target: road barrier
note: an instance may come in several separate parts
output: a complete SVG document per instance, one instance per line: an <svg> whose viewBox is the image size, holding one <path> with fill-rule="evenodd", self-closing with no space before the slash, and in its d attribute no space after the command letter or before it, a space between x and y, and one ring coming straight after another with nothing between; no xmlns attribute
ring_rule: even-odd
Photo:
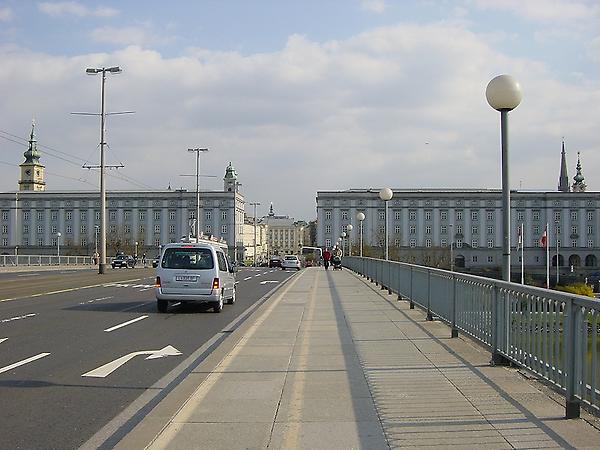
<svg viewBox="0 0 600 450"><path fill-rule="evenodd" d="M580 407L583 402L596 414L600 413L599 367L598 360L600 353L599 329L600 301L592 298L492 279L420 266L371 258L345 257L343 261L344 266L366 277L391 293L396 293L399 299L408 300L412 309L415 304L427 311L427 320L433 320L434 316L450 325L452 338L462 331L490 348L492 364L512 363L528 369L553 385L565 395L565 418L580 417Z"/></svg>
<svg viewBox="0 0 600 450"><path fill-rule="evenodd" d="M67 265L93 265L93 257L89 256L73 256L39 255L0 255L0 267L33 266L44 266Z"/></svg>

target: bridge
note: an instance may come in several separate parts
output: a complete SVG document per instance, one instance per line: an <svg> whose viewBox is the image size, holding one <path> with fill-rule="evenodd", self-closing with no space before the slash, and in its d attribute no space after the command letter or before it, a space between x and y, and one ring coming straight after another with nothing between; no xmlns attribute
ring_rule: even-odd
<svg viewBox="0 0 600 450"><path fill-rule="evenodd" d="M166 381L152 387L157 392L165 391L159 402L142 414L126 410L90 439L82 448L108 447L129 448L406 448L598 448L600 429L598 417L587 411L598 412L598 350L598 301L551 291L422 267L365 258L346 258L344 271L308 268L290 278L242 323L234 321L221 331L228 336L205 357L189 362L174 388L168 391Z"/></svg>

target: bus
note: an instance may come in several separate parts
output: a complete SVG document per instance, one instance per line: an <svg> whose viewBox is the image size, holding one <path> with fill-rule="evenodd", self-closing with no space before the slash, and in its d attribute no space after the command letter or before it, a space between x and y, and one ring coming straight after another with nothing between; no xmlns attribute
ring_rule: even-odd
<svg viewBox="0 0 600 450"><path fill-rule="evenodd" d="M320 266L322 263L322 249L318 247L303 246L301 249L301 254L300 256L302 264L306 267L309 266Z"/></svg>

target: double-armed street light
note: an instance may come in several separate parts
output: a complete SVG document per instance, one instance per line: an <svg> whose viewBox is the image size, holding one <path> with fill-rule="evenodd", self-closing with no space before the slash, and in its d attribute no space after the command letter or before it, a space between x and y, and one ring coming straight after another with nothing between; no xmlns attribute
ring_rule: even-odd
<svg viewBox="0 0 600 450"><path fill-rule="evenodd" d="M502 160L502 191L503 257L502 271L504 281L510 281L510 201L508 146L508 112L516 108L520 103L522 99L522 94L520 85L514 78L509 75L499 75L491 80L488 84L486 90L486 97L488 102L491 107L499 111L501 115L501 138Z"/></svg>
<svg viewBox="0 0 600 450"><path fill-rule="evenodd" d="M256 267L257 263L256 253L257 251L257 227L256 229L257 223L257 214L256 209L260 204L260 202L251 202L248 204L254 207L254 257L253 266Z"/></svg>
<svg viewBox="0 0 600 450"><path fill-rule="evenodd" d="M389 255L388 234L388 204L389 200L393 197L393 192L390 188L386 188L381 189L379 193L379 197L385 204L385 260L389 260Z"/></svg>
<svg viewBox="0 0 600 450"><path fill-rule="evenodd" d="M195 235L196 239L200 239L200 193L199 188L200 166L200 153L208 152L210 150L207 148L189 148L188 152L196 152L196 210Z"/></svg>
<svg viewBox="0 0 600 450"><path fill-rule="evenodd" d="M363 212L359 212L356 216L359 222L360 240L360 257L364 256L363 255L363 222L365 218L365 214Z"/></svg>

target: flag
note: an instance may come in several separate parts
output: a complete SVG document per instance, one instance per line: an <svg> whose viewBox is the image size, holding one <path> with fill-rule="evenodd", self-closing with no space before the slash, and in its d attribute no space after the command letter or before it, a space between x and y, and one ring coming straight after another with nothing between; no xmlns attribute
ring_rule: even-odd
<svg viewBox="0 0 600 450"><path fill-rule="evenodd" d="M540 241L540 245L543 247L547 247L547 230L544 230L544 231L541 237Z"/></svg>

